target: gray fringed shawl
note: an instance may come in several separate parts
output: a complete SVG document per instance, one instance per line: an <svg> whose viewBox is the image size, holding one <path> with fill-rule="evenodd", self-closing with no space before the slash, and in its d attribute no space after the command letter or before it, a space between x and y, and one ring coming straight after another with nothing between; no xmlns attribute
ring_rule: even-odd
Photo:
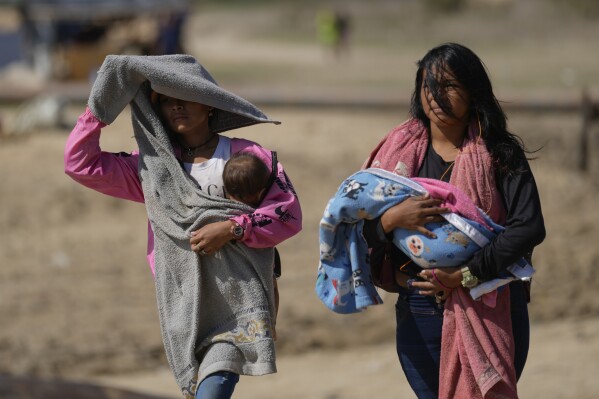
<svg viewBox="0 0 599 399"><path fill-rule="evenodd" d="M200 64L189 56L108 56L102 66L93 87L88 105L96 117L106 123L111 123L126 105L130 103L134 133L140 152L139 174L141 179L148 216L155 235L156 294L163 339L168 362L183 393L192 397L200 380L215 371L226 370L245 375L259 375L276 372L274 346L270 329L274 320L273 249L251 249L240 243L229 243L213 256L199 256L190 249L190 232L208 223L225 220L235 214L251 213L252 209L240 203L204 194L181 166L175 156L168 136L149 100L149 89L178 98L203 103L217 108L211 127L213 131L223 131L262 122L274 122L250 103L220 88Z"/></svg>

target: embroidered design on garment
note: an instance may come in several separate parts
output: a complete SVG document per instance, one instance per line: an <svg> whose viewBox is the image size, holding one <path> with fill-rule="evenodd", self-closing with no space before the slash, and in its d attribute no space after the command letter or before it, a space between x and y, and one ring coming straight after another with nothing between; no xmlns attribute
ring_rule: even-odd
<svg viewBox="0 0 599 399"><path fill-rule="evenodd" d="M298 196L297 195L294 188L285 172L285 177L288 181L283 181L278 177L275 178L274 183L285 193L291 192L296 198Z"/></svg>
<svg viewBox="0 0 599 399"><path fill-rule="evenodd" d="M292 193L296 198L297 196L297 194L293 185L291 181L287 175L286 172L284 172L284 176L286 180L287 184L286 182L288 188ZM278 181L278 178L277 179Z"/></svg>
<svg viewBox="0 0 599 399"><path fill-rule="evenodd" d="M275 209L275 213L279 216L279 220L285 223L292 219L296 219L288 210L284 210L283 207L284 206L280 206Z"/></svg>
<svg viewBox="0 0 599 399"><path fill-rule="evenodd" d="M372 194L371 195L372 200L377 201L385 201L390 198L400 195L409 195L411 190L407 187L399 184L386 182L383 180L377 180L377 185Z"/></svg>
<svg viewBox="0 0 599 399"><path fill-rule="evenodd" d="M213 342L220 342L225 341L237 344L252 343L266 339L272 339L272 332L269 320L267 319L252 319L246 323L238 326L231 330L214 336L211 341Z"/></svg>
<svg viewBox="0 0 599 399"><path fill-rule="evenodd" d="M362 183L358 181L354 180L348 180L345 184L340 191L343 193L343 196L354 200L357 200L360 193L364 192L365 188L364 187L369 183Z"/></svg>
<svg viewBox="0 0 599 399"><path fill-rule="evenodd" d="M409 175L409 173L408 168L406 164L400 161L398 161L393 171L393 173L394 173L401 176L408 177ZM379 165L381 163L377 161Z"/></svg>
<svg viewBox="0 0 599 399"><path fill-rule="evenodd" d="M447 233L447 238L446 236L445 242L461 246L467 248L471 240L463 233L454 226L450 224L447 224L442 226L443 231Z"/></svg>
<svg viewBox="0 0 599 399"><path fill-rule="evenodd" d="M198 383L197 378L195 378L190 381L188 386L182 389L182 393L184 398L187 399L194 399L195 397L195 393L198 387Z"/></svg>
<svg viewBox="0 0 599 399"><path fill-rule="evenodd" d="M251 221L252 227L257 227L255 226L262 227L268 225L272 223L272 219L268 216L257 213L253 213L249 215L249 217Z"/></svg>

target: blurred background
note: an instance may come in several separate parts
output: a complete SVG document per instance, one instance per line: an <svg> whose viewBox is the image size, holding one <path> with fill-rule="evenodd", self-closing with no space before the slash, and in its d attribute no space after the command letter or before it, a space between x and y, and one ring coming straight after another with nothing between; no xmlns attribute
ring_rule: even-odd
<svg viewBox="0 0 599 399"><path fill-rule="evenodd" d="M105 197L75 184L63 174L62 153L66 137L84 107L96 73L106 54L193 54L223 86L258 105L282 126L256 126L229 133L251 139L277 152L299 194L304 212L304 231L279 247L283 258L278 348L279 374L242 380L235 398L315 398L412 397L394 353L394 295L383 295L384 304L357 315L343 316L331 313L317 300L314 289L318 256L318 223L327 202L343 179L358 169L369 152L391 128L406 119L418 60L433 46L452 40L473 49L487 65L497 95L508 114L510 130L520 135L536 158L531 164L540 190L548 237L532 256L536 270L530 307L532 330L530 358L519 386L522 397L569 398L597 398L599 384L593 373L599 369L599 267L599 212L596 199L599 192L599 3L595 0L347 0L341 1L227 0L215 1L87 0L1 1L0 9L0 398L142 397L131 394L179 397L164 356L156 310L152 277L145 260L146 216L143 206ZM127 110L102 134L103 149L116 152L136 149Z"/></svg>

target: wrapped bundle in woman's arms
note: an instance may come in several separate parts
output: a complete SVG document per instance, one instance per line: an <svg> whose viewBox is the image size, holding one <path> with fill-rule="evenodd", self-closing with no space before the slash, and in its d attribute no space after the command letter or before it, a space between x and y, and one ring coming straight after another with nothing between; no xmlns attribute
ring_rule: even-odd
<svg viewBox="0 0 599 399"><path fill-rule="evenodd" d="M371 279L368 246L362 232L364 221L381 216L386 210L410 197L428 194L432 197L443 200L442 206L451 209L452 213L442 214L446 221L426 224L426 228L435 234L437 238L430 238L416 231L396 228L393 233L393 243L414 262L423 268L457 267L464 264L478 251L489 243L503 228L493 222L464 194L454 186L438 180L417 178L411 179L390 173L384 170L371 168L355 173L343 182L335 195L329 202L320 223L320 260L316 290L319 297L329 308L340 313L352 313L374 304L382 302ZM510 268L510 276L481 284L470 292L475 299L516 278L529 278L534 271L523 258Z"/></svg>

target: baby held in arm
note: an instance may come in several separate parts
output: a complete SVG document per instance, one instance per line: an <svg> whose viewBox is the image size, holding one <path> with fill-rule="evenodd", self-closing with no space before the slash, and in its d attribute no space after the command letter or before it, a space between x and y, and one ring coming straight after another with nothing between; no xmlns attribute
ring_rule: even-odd
<svg viewBox="0 0 599 399"><path fill-rule="evenodd" d="M504 228L495 223L477 207L467 196L454 186L438 180L419 178L410 179L381 169L370 168L355 173L344 181L329 202L320 223L320 260L316 289L319 299L332 310L339 313L353 313L383 302L375 289L371 274L367 242L362 231L365 221L379 216L393 206L415 196L428 196L442 201L441 205L448 210L436 221L426 224L429 234L401 228L394 229L390 235L392 243L420 270L457 267L464 264L478 251L489 244L494 237ZM468 291L475 300L515 279L529 280L535 269L523 258L508 268L506 273L499 278L481 283Z"/></svg>

